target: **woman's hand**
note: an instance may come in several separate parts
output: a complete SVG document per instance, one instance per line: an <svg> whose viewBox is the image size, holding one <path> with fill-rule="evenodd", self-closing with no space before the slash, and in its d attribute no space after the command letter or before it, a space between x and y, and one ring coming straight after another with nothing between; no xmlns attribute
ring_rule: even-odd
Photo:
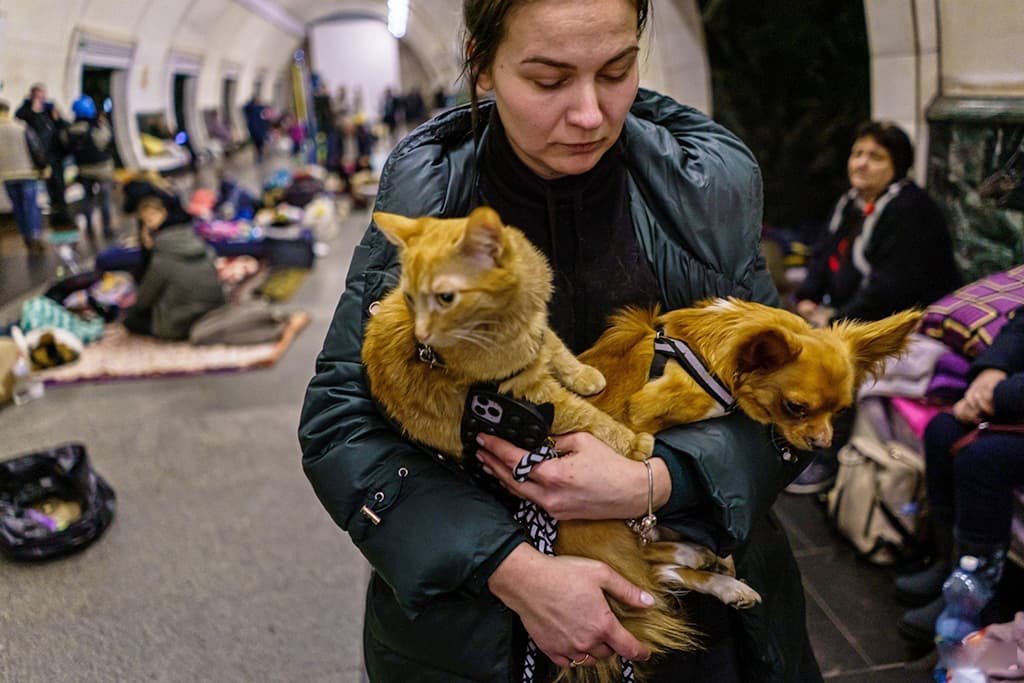
<svg viewBox="0 0 1024 683"><path fill-rule="evenodd" d="M497 478L502 485L514 495L532 501L558 520L581 519L628 519L645 515L648 510L648 482L646 466L641 462L625 458L588 432L577 432L554 437L556 449L563 457L545 461L534 466L527 482L515 482L511 471L527 452L497 437L482 434L477 437L481 448L477 453L487 473ZM650 459L654 479L653 507L658 510L668 499L671 492L671 481L667 466L659 457Z"/></svg>
<svg viewBox="0 0 1024 683"><path fill-rule="evenodd" d="M819 328L827 327L834 313L834 309L820 305L810 300L805 299L798 302L796 308L797 314L804 319L814 327Z"/></svg>
<svg viewBox="0 0 1024 683"><path fill-rule="evenodd" d="M993 368L988 368L979 373L971 383L968 388L963 399L969 408L980 417L990 416L995 412L994 399L994 388L1007 376L1006 372Z"/></svg>
<svg viewBox="0 0 1024 683"><path fill-rule="evenodd" d="M654 599L601 562L573 556L546 556L524 543L517 547L498 567L487 582L491 592L519 615L525 628L539 648L559 667L567 667L573 660L584 667L616 654L631 660L647 660L651 652L622 626L609 607L605 592L628 605L639 608L654 605Z"/></svg>
<svg viewBox="0 0 1024 683"><path fill-rule="evenodd" d="M813 314L818 307L817 303L808 299L803 299L798 301L796 307L796 311L798 315L806 320Z"/></svg>
<svg viewBox="0 0 1024 683"><path fill-rule="evenodd" d="M966 399L961 399L954 404L952 411L954 416L957 421L966 424L977 425L983 420L983 416L968 403Z"/></svg>

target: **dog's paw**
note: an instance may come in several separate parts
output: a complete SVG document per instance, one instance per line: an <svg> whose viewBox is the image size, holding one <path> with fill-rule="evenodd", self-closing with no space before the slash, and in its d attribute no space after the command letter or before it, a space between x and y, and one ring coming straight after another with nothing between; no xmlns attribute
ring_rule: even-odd
<svg viewBox="0 0 1024 683"><path fill-rule="evenodd" d="M735 564L732 555L730 555L723 558L718 558L716 569L717 572L728 576L735 577L736 573Z"/></svg>
<svg viewBox="0 0 1024 683"><path fill-rule="evenodd" d="M685 568L702 570L707 569L716 569L720 566L721 559L707 547L689 542L680 542L675 544L674 557L675 562L680 566Z"/></svg>
<svg viewBox="0 0 1024 683"><path fill-rule="evenodd" d="M724 603L736 609L747 609L761 602L760 594L744 582L728 577L722 576L723 581L714 588L713 593Z"/></svg>
<svg viewBox="0 0 1024 683"><path fill-rule="evenodd" d="M606 386L606 378L598 369L588 365L581 364L579 371L575 376L570 379L568 389L582 396L589 396L594 395L602 391Z"/></svg>

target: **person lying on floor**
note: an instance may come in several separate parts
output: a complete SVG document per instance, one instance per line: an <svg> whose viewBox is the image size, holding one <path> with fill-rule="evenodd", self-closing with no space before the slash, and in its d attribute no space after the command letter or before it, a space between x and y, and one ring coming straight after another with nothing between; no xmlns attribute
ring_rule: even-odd
<svg viewBox="0 0 1024 683"><path fill-rule="evenodd" d="M171 222L167 216L183 215L167 205L169 201L177 201L164 197L150 196L140 200L137 208L141 245L144 251L144 264L137 291L135 304L125 312L124 325L130 332L172 340L187 339L193 323L205 314L225 304L226 299L216 271L214 251L195 234L190 223Z"/></svg>

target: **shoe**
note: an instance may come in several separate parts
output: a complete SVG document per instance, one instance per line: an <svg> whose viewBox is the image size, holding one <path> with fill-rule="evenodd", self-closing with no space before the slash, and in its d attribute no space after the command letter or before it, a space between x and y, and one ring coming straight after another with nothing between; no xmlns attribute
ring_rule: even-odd
<svg viewBox="0 0 1024 683"><path fill-rule="evenodd" d="M912 606L920 606L925 605L941 595L943 584L951 570L947 561L936 561L921 571L897 577L894 581L895 593L896 598L903 603Z"/></svg>
<svg viewBox="0 0 1024 683"><path fill-rule="evenodd" d="M898 629L900 636L911 644L923 647L934 644L935 634L935 624L945 605L944 597L940 596L924 606L905 612L898 622Z"/></svg>
<svg viewBox="0 0 1024 683"><path fill-rule="evenodd" d="M785 488L786 492L794 494L815 494L829 490L835 482L838 465L836 461L816 456L800 475L790 484Z"/></svg>

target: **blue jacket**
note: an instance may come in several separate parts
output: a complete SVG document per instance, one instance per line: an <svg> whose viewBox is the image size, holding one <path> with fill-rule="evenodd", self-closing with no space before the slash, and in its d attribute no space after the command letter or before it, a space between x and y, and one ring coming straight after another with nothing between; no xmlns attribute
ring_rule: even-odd
<svg viewBox="0 0 1024 683"><path fill-rule="evenodd" d="M441 456L423 453L401 438L370 398L360 360L362 332L370 306L398 283L397 253L372 223L354 254L343 293L306 394L299 429L305 472L328 513L350 536L375 569L367 597L364 633L367 667L372 680L435 681L516 681L525 635L517 617L486 590L487 578L526 535L502 505L451 469ZM761 176L751 153L737 138L700 113L653 92L641 90L623 129L631 214L638 239L652 266L668 308L683 307L705 297L731 295L774 304L779 300L759 251L762 203ZM664 458L673 474L673 499L659 514L660 521L724 553L737 551L741 575L766 597L765 603L742 614L747 681L821 680L806 640L802 589L797 568L784 535L767 513L779 491L799 472L800 465L782 463L765 428L740 414L659 433L656 454ZM384 168L375 209L407 215L463 216L478 204L478 191L469 110L463 106L422 125L396 147ZM480 120L487 121L490 104L484 104ZM374 525L364 506L382 521Z"/></svg>

